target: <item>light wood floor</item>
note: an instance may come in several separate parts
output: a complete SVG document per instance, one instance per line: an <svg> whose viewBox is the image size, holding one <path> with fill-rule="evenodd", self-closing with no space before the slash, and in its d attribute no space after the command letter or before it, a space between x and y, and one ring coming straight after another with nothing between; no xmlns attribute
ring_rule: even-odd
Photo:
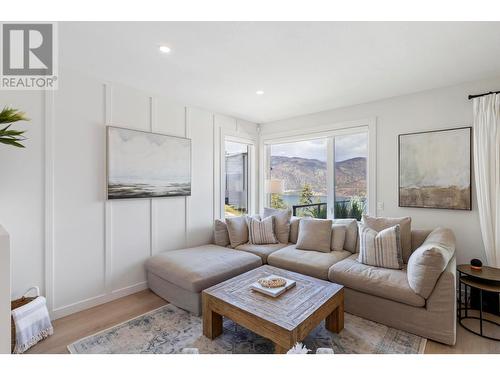
<svg viewBox="0 0 500 375"><path fill-rule="evenodd" d="M66 346L79 339L120 323L166 304L164 300L148 290L140 292L78 313L53 321L55 334L37 345L28 351L28 353L68 353ZM473 334L458 326L457 331L457 344L452 347L428 340L425 353L438 354L487 353L500 353L500 342L485 339Z"/></svg>

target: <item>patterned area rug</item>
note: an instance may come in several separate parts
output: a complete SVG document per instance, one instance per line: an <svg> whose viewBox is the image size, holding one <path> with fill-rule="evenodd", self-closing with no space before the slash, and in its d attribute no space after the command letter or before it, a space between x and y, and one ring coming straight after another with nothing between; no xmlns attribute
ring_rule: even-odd
<svg viewBox="0 0 500 375"><path fill-rule="evenodd" d="M117 353L180 353L183 348L198 348L200 353L239 354L260 354L273 353L274 349L273 343L224 318L224 333L213 341L203 336L201 318L169 304L138 317L77 341L68 346L69 352L78 354ZM312 331L303 343L314 353L317 348L331 348L338 354L364 353L409 354L424 353L426 339L346 313L344 330L338 335L325 330L323 323Z"/></svg>

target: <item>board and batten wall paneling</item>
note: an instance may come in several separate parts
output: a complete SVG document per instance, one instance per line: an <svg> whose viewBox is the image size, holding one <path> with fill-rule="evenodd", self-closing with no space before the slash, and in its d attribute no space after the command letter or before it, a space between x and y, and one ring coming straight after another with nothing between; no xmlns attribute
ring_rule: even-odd
<svg viewBox="0 0 500 375"><path fill-rule="evenodd" d="M211 243L214 214L214 113L203 109L189 107L166 98L121 84L107 82L79 71L60 69L59 89L47 95L42 92L0 92L0 101L26 111L31 119L29 123L20 123L15 127L28 130L27 149L0 148L0 157L10 162L0 165L3 178L0 187L0 221L11 234L12 262L12 298L18 297L30 286L37 285L48 298L48 306L54 319L124 296L147 287L143 263L152 254L193 245ZM111 125L192 138L192 196L151 199L106 200L106 125ZM257 125L249 123L243 129L256 133Z"/></svg>
<svg viewBox="0 0 500 375"><path fill-rule="evenodd" d="M47 256L52 249L53 276L47 268L48 288L52 282L52 303L55 311L79 301L84 301L100 295L104 292L104 219L103 214L105 167L105 138L103 122L103 114L105 103L105 94L102 83L95 80L83 80L79 76L63 74L61 78L59 91L54 91L53 106L52 127L46 129L51 133L52 145L47 144L52 150L53 173L45 178L48 182L52 178L52 193L51 184L47 184L46 190L52 201L53 238L51 249L47 248ZM86 98L84 102L74 99L78 97ZM46 260L49 268L50 258ZM49 289L46 296L50 298ZM51 228L47 225L47 232ZM46 225L50 220L48 216Z"/></svg>
<svg viewBox="0 0 500 375"><path fill-rule="evenodd" d="M213 132L213 114L204 110L196 108L188 108L187 113L187 127L188 135L192 140L192 195L187 200L188 225L187 238L187 246L195 246L210 243L212 239L214 211L213 213L214 185Z"/></svg>
<svg viewBox="0 0 500 375"><path fill-rule="evenodd" d="M155 238L155 246L152 248L153 254L163 251L177 249L185 247L186 241L186 201L189 197L171 197L162 199L154 199L152 202L154 208ZM154 112L153 131L164 134L181 137L185 137L186 133L186 107L161 98L157 98L154 103Z"/></svg>

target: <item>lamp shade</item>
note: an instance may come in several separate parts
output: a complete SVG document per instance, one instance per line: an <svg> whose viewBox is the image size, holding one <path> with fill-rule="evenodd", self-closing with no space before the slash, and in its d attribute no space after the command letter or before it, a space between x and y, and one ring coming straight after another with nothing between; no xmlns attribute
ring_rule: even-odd
<svg viewBox="0 0 500 375"><path fill-rule="evenodd" d="M284 181L280 179L269 179L271 180L267 180L267 193L274 194L282 194L284 191Z"/></svg>

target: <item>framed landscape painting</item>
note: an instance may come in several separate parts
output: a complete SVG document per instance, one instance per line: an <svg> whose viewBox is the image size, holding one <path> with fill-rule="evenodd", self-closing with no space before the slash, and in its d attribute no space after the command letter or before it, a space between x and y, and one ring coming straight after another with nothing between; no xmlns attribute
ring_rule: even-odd
<svg viewBox="0 0 500 375"><path fill-rule="evenodd" d="M471 145L472 127L459 128L399 135L399 207L439 208L444 209L471 210Z"/></svg>
<svg viewBox="0 0 500 375"><path fill-rule="evenodd" d="M191 139L182 138L147 132L108 126L107 131L107 199L146 198L181 196L191 196Z"/></svg>

